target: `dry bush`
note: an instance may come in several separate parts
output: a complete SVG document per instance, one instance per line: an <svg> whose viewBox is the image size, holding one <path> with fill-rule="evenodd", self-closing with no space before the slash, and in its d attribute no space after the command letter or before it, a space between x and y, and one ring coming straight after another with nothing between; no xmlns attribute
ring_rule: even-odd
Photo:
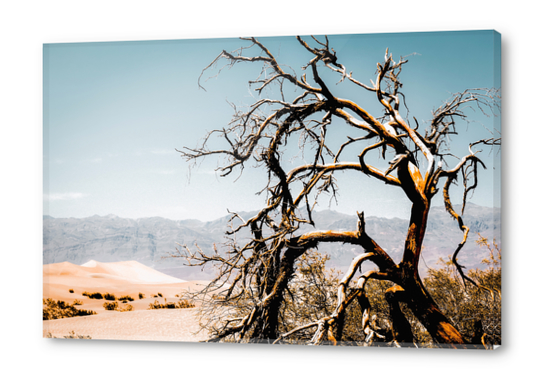
<svg viewBox="0 0 542 379"><path fill-rule="evenodd" d="M116 296L114 294L106 293L104 295L103 293L103 298L106 300L112 301L116 300Z"/></svg>
<svg viewBox="0 0 542 379"><path fill-rule="evenodd" d="M91 336L77 335L74 331L70 331L68 335L63 337L63 338L68 339L92 339ZM47 338L59 338L54 336L53 336L51 332L50 332L44 337Z"/></svg>
<svg viewBox="0 0 542 379"><path fill-rule="evenodd" d="M484 269L473 269L468 272L468 276L477 282L480 286L476 286L464 282L455 270L450 260L446 261L440 259L439 268L430 270L429 276L425 281L425 285L441 309L454 323L460 332L472 341L479 343L482 336L488 345L501 345L501 250L494 240L490 245L487 239L479 236L478 245L488 251L488 257L480 261L488 267Z"/></svg>
<svg viewBox="0 0 542 379"><path fill-rule="evenodd" d="M129 304L126 304L118 308L118 311L121 312L133 311L133 306Z"/></svg>
<svg viewBox="0 0 542 379"><path fill-rule="evenodd" d="M481 260L489 267L483 270L478 269L469 271L468 275L480 283L480 287L465 285L451 262L445 263L442 259L438 268L430 270L424 283L438 305L452 321L459 331L468 338L470 343L476 343L480 337L477 327L481 321L486 345L501 345L501 308L500 287L501 283L500 260L500 250L496 244L490 246L485 239L481 238L477 241L481 247L489 248L489 258ZM325 267L329 257L318 252L311 250L302 255L297 264L297 277L289 283L284 302L280 310L280 333L284 335L298 327L309 324L312 320L332 312L337 303L336 289L342 273ZM353 303L347 308L341 345L361 345L392 346L391 317L388 303L386 299L386 291L394 285L390 281L372 280L367 283L366 291L370 305L371 317L367 322L370 328L365 330L361 328L364 316L361 305ZM401 303L401 310L410 324L413 336L412 346L433 348L437 346L426 329L417 319L407 306ZM230 309L230 319L238 319L246 316L251 308L252 299L248 296L233 296L234 301L226 301L223 296L215 295L211 297L215 306L219 304ZM310 328L304 329L280 339L280 343L298 344L310 342L317 324ZM334 343L326 338L326 343Z"/></svg>
<svg viewBox="0 0 542 379"><path fill-rule="evenodd" d="M105 302L103 305L104 309L107 310L113 311L118 309L118 302L116 301L112 301L114 302Z"/></svg>
<svg viewBox="0 0 542 379"><path fill-rule="evenodd" d="M102 294L98 292L90 293L86 291L81 294L84 296L86 296L90 298L91 299L103 299L103 295Z"/></svg>
<svg viewBox="0 0 542 379"><path fill-rule="evenodd" d="M60 300L56 301L50 298L46 298L48 299L43 299L43 320L48 320L64 318L93 315L97 313L90 310L84 310L75 308L76 303L70 304Z"/></svg>
<svg viewBox="0 0 542 379"><path fill-rule="evenodd" d="M175 309L190 308L194 308L195 304L189 300L183 299L176 302L167 302L167 299L164 299L164 303L161 303L157 300L154 301L154 303L150 303L148 309Z"/></svg>

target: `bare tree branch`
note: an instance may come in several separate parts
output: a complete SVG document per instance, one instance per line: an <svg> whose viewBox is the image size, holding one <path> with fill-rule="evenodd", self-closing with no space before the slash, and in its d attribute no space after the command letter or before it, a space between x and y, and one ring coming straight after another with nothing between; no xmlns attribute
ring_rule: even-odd
<svg viewBox="0 0 542 379"><path fill-rule="evenodd" d="M475 148L500 146L500 136L492 136L469 144L469 154L459 159L449 152L448 141L459 132L458 123L467 121L471 109L488 116L499 110L500 95L496 90L471 89L454 95L435 110L424 134L416 118L409 122L400 76L408 61L402 57L397 62L387 48L370 85L362 84L341 62L328 37L298 38L300 48L311 56L299 77L287 66L279 63L271 51L255 37L244 38L250 45L231 52L223 51L202 71L202 75L223 63L223 68L243 63L262 66L261 74L250 82L259 98L244 110L234 109L234 114L228 126L210 131L198 147L180 149L181 156L192 164L209 156L222 156L224 160L217 169L224 177L252 162L267 172L267 182L263 186L267 204L246 221L233 211L227 253L207 253L198 248L194 252L184 245L181 254L194 266L216 265L219 273L203 293L207 300L208 327L213 336L211 340L241 341L260 340L276 343L310 333L310 344L341 343L350 303L356 299L361 308L362 320L359 326L367 343L389 336L377 328L366 284L371 279L391 282L394 286L386 295L392 315L392 342L397 346L411 339L410 326L398 304L408 307L436 342L461 347L466 341L441 311L424 287L419 277L418 266L432 200L441 188L446 209L457 222L463 236L453 255L453 262L463 280L476 284L474 280L468 278L458 262L459 254L468 237L469 229L452 205L450 187L461 175L463 187L462 215L467 198L478 186L478 167L486 168ZM336 174L344 171L366 174L370 178L401 189L412 204L410 218L401 262L397 263L366 233L364 213L358 213L357 230L319 230L312 213L323 194L335 200L339 187ZM335 298L332 311L323 306L317 319L308 319L302 324L291 324L285 320L291 313L291 303L301 307L301 300L296 298L296 289L303 285L296 273L296 263L324 242L346 243L363 250L353 261L331 296L314 279L310 281L325 299ZM337 96L328 84L326 72L339 77L339 83L352 82L358 90L371 94L381 109L379 115L369 112L370 106ZM338 143L331 139L337 119L347 124L349 138ZM361 274L355 286L349 285L364 261L369 261L378 268ZM346 150L357 152L358 162L342 161ZM296 140L300 161L291 159L291 139ZM210 141L220 137L223 148L210 148ZM251 238L241 241L236 238L245 231ZM261 97L264 90L268 95L273 87L277 89L273 96ZM315 230L302 229L303 224L310 224ZM394 157L386 161L386 153ZM441 187L440 179L447 179Z"/></svg>

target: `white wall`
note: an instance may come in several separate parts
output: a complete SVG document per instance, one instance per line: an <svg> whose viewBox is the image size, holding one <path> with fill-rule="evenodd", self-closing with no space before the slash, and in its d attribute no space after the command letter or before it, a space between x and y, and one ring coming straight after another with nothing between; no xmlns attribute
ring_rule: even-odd
<svg viewBox="0 0 542 379"><path fill-rule="evenodd" d="M138 378L153 375L174 375L178 377L273 377L287 373L319 378L342 374L376 374L385 370L402 378L414 377L414 373L437 375L446 378L469 377L501 377L539 371L534 349L539 328L531 327L538 318L540 309L536 292L530 289L541 272L535 272L541 247L536 246L540 205L534 185L539 182L538 171L531 168L538 150L535 139L527 134L542 127L536 116L540 100L536 90L540 88L539 12L532 1L503 2L498 8L493 1L458 0L452 3L429 1L390 1L368 4L360 0L296 2L291 0L198 2L162 1L100 1L84 2L50 0L3 2L0 6L0 130L1 178L0 234L2 261L0 296L2 300L2 358L5 372L18 371L17 378L29 374L46 378L75 376L81 378L115 375ZM144 343L44 340L41 331L41 149L41 44L54 42L167 39L251 35L321 34L452 30L495 29L502 33L503 53L503 224L504 282L503 348L493 352L409 351L371 349L204 345L164 343ZM263 362L269 365L263 372L256 371ZM245 374L235 367L236 362L244 366Z"/></svg>

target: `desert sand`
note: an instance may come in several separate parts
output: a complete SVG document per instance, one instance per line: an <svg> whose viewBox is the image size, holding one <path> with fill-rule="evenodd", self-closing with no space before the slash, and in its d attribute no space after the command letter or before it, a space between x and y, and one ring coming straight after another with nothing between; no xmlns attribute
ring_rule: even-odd
<svg viewBox="0 0 542 379"><path fill-rule="evenodd" d="M200 341L206 339L206 334L199 329L198 308L182 309L167 309L149 310L149 304L157 300L161 303L180 300L176 296L201 290L209 282L203 281L186 281L166 275L135 261L108 263L90 261L82 265L77 265L67 262L43 265L43 297L73 303L76 299L84 302L76 308L96 311L95 315L43 321L43 336L64 337L73 331L78 335L89 336L93 339L183 341ZM81 294L86 291L90 293L97 292L114 294L117 298L127 295L135 300L127 303L133 307L133 311L126 312L112 311L103 309L104 299L91 299ZM144 294L145 298L139 299L139 293ZM119 301L119 306L126 305Z"/></svg>

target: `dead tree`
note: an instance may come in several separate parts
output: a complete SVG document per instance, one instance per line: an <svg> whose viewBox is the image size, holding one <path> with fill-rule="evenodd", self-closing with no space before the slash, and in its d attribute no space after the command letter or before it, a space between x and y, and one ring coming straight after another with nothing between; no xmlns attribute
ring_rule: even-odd
<svg viewBox="0 0 542 379"><path fill-rule="evenodd" d="M340 343L347 308L355 301L363 308L364 316L359 327L371 336L370 307L365 283L371 280L385 280L394 283L385 298L390 302L392 334L397 344L413 339L409 323L398 304L402 303L408 307L438 345L461 347L468 342L440 310L424 287L417 270L432 200L440 188L446 209L464 234L453 255L453 261L464 281L477 284L465 275L457 257L468 236L469 228L463 223L462 212L453 208L449 193L450 185L460 181L464 188L463 208L468 194L476 188L479 167L486 168L475 150L480 146L500 144L500 137L470 142L468 155L456 157L448 150L447 140L458 131L456 123L466 120L465 107L487 112L498 108L499 96L497 90L473 89L458 93L435 110L423 135L415 118L413 126L404 116L404 97L400 75L407 59L395 60L387 50L370 85L360 82L341 63L326 37L320 40L314 37L311 43L297 36L301 49L308 51L312 57L299 77L279 63L270 50L255 38L241 38L251 44L232 52L223 51L202 73L223 61L229 67L241 62L262 65L261 75L250 83L260 97L244 110L236 110L228 127L211 131L199 147L179 150L184 159L193 162L210 155L221 155L227 159L217 169L223 177L242 168L252 160L268 173L268 180L264 188L268 203L253 217L246 220L232 212L232 220L238 221L229 233L232 241L228 254L184 250L183 254L194 265L214 264L219 266L219 274L206 291L223 288L223 292L207 300L224 306L212 325L213 340L262 341L274 342L311 329L311 345L326 342ZM325 192L334 196L338 188L335 174L340 171L349 171L401 189L411 202L410 218L401 261L396 263L366 231L364 213L359 211L357 229L349 231L319 231L313 221L312 213L320 195ZM333 312L286 332L280 329L281 311L290 282L295 278L296 260L310 249L317 249L321 242L348 243L359 247L361 252L339 283ZM351 100L336 96L321 76L322 70L330 70L340 83L350 81L361 91L369 91L383 110L379 115L370 114L365 107ZM351 135L335 150L329 146L327 135L334 133L334 121L343 120L351 129ZM305 163L286 170L285 153L292 138L298 139ZM215 150L208 147L209 137L222 137L228 148ZM250 230L251 240L240 245L234 238L243 229ZM352 280L365 261L373 262L377 269L363 272L357 280ZM345 151L357 151L357 161L343 161L341 157ZM279 87L274 98L262 96L271 85ZM301 233L302 224L314 225L314 230ZM243 311L231 313L232 303ZM372 161L381 160L379 164L369 164L369 155ZM389 162L386 154L394 156ZM256 50L256 55L246 54Z"/></svg>

